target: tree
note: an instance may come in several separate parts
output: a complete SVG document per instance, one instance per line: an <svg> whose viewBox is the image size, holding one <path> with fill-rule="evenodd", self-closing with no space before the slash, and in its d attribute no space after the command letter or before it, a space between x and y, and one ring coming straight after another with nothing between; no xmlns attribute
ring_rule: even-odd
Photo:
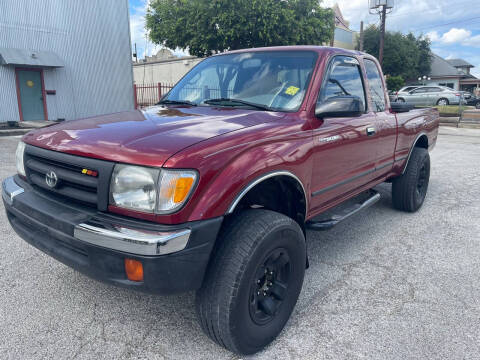
<svg viewBox="0 0 480 360"><path fill-rule="evenodd" d="M188 49L190 54L203 57L218 52L246 48L268 46L329 43L333 36L334 26L334 15L332 10L321 8L319 0L158 0L154 0L150 3L146 16L146 28L153 43L160 44L173 49L177 48Z"/></svg>
<svg viewBox="0 0 480 360"><path fill-rule="evenodd" d="M430 72L431 68L432 57L430 47L430 40L422 36L416 37L411 33L405 35L399 32L386 32L384 49L383 72L388 75L393 76L400 76L404 79L415 79L421 76L426 75ZM376 26L372 25L365 30L364 37L364 51L374 56L378 56L380 31Z"/></svg>
<svg viewBox="0 0 480 360"><path fill-rule="evenodd" d="M403 87L405 83L404 78L403 80L402 76L388 76L386 80L388 90L397 91Z"/></svg>

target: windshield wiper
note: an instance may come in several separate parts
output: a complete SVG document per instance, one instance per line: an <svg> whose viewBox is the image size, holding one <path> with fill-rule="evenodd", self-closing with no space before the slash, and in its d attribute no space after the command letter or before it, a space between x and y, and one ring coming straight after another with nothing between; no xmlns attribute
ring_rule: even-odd
<svg viewBox="0 0 480 360"><path fill-rule="evenodd" d="M218 98L214 99L209 99L204 101L204 103L209 104L216 105L214 104L230 106L234 106L237 104L244 105L267 111L275 111L274 109L266 105L258 104L238 99L228 98Z"/></svg>
<svg viewBox="0 0 480 360"><path fill-rule="evenodd" d="M345 95L349 96L351 95L341 84L338 80L333 78L329 78L329 80L330 82L335 84L339 86L344 93Z"/></svg>
<svg viewBox="0 0 480 360"><path fill-rule="evenodd" d="M197 104L193 102L186 100L176 100L164 99L160 101L155 105L166 104L171 104L176 105L174 104L182 105L186 105L197 106Z"/></svg>

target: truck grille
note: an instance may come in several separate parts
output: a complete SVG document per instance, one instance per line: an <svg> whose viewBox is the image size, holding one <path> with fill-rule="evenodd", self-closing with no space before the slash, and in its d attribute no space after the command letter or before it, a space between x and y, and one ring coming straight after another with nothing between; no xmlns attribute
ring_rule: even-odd
<svg viewBox="0 0 480 360"><path fill-rule="evenodd" d="M98 208L99 210L106 211L108 204L108 190L111 173L113 169L113 163L89 158L75 156L67 154L43 149L31 146L27 146L24 159L27 179L36 189L65 198L75 202ZM53 171L57 179L56 184L54 187L48 185L46 180L47 175ZM90 176L82 173L82 169L88 169L96 172L98 176Z"/></svg>

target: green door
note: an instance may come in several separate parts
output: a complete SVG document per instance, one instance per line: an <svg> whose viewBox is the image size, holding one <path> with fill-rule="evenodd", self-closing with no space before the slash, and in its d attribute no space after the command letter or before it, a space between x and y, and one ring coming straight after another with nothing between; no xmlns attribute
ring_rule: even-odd
<svg viewBox="0 0 480 360"><path fill-rule="evenodd" d="M45 120L44 113L44 106L42 92L41 73L38 71L18 70L17 72L19 85L20 97L23 120L28 121Z"/></svg>

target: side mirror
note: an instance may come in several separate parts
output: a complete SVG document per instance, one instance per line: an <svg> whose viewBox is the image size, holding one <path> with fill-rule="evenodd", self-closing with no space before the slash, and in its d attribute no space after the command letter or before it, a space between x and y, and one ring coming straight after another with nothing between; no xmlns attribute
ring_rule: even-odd
<svg viewBox="0 0 480 360"><path fill-rule="evenodd" d="M362 103L359 97L355 96L337 96L326 99L323 103L317 103L315 111L315 116L319 118L332 117L356 117L362 115L364 112L364 108Z"/></svg>

